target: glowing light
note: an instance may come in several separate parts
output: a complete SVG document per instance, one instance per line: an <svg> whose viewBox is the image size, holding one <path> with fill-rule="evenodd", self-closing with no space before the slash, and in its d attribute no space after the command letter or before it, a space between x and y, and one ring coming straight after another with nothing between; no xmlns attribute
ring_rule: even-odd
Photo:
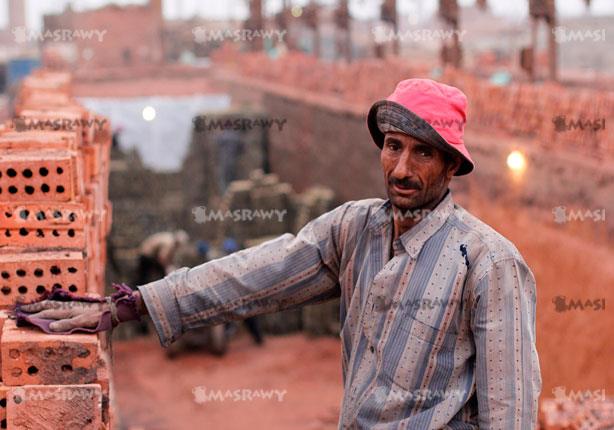
<svg viewBox="0 0 614 430"><path fill-rule="evenodd" d="M523 172L526 168L527 163L526 158L523 153L517 150L514 150L508 155L507 160L507 164L508 168L514 172Z"/></svg>
<svg viewBox="0 0 614 430"><path fill-rule="evenodd" d="M300 6L294 6L291 10L291 12L292 16L296 18L300 17L303 13L303 8Z"/></svg>
<svg viewBox="0 0 614 430"><path fill-rule="evenodd" d="M150 121L154 120L156 116L156 112L154 108L151 106L147 106L143 109L142 113L142 116L145 121Z"/></svg>

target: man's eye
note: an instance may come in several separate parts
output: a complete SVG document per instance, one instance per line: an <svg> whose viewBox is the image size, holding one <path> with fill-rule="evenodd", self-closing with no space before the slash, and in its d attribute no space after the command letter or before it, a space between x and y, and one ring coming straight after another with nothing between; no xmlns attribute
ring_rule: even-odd
<svg viewBox="0 0 614 430"><path fill-rule="evenodd" d="M417 151L418 155L425 157L431 157L433 153L431 149L429 148L425 148L423 149L418 149Z"/></svg>
<svg viewBox="0 0 614 430"><path fill-rule="evenodd" d="M395 151L399 149L399 145L397 143L393 142L387 142L386 146L387 146L388 149Z"/></svg>

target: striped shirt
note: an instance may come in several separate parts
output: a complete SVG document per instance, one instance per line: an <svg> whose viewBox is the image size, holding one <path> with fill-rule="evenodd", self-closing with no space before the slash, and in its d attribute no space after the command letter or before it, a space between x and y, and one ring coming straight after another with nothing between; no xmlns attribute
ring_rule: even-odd
<svg viewBox="0 0 614 430"><path fill-rule="evenodd" d="M535 343L535 281L532 273L513 244L453 202L449 191L439 205L412 228L395 240L390 200L370 199L348 202L308 223L297 235L286 234L257 246L193 268L180 268L162 279L139 288L163 346L168 345L189 329L286 309L340 297L341 340L344 392L338 428L349 429L535 429L541 378Z"/></svg>

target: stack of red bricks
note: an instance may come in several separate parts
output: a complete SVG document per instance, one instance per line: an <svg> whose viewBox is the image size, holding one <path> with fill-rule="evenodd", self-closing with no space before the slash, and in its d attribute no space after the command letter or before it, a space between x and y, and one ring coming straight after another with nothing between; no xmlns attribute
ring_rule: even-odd
<svg viewBox="0 0 614 430"><path fill-rule="evenodd" d="M542 401L540 411L540 428L544 430L604 430L614 428L614 399L605 397L602 398L582 399L559 398L555 399L546 399Z"/></svg>
<svg viewBox="0 0 614 430"><path fill-rule="evenodd" d="M0 126L0 306L2 310L0 348L1 352L0 427L19 429L109 429L113 423L113 415L110 410L110 365L107 337L94 334L50 335L29 327L18 327L6 312L17 302L28 302L40 298L53 289L59 288L78 294L104 295L105 240L111 225L111 208L108 198L108 180L111 139L108 121L88 111L71 97L71 78L68 74L46 71L39 71L23 80L16 98L14 119Z"/></svg>
<svg viewBox="0 0 614 430"><path fill-rule="evenodd" d="M464 91L469 100L468 127L481 132L499 132L530 139L546 150L569 150L599 160L614 157L614 127L606 127L606 121L614 116L614 95L595 88L572 88L554 84L513 83L507 86L498 86L464 71L447 68L438 80L458 87ZM431 74L428 68L398 58L376 59L362 59L349 63L328 63L319 61L312 56L293 51L274 61L264 53L239 53L227 45L215 53L213 59L227 70L235 71L237 75L319 94L333 96L357 106L365 113L373 102L388 96L400 80L411 78L429 78Z"/></svg>

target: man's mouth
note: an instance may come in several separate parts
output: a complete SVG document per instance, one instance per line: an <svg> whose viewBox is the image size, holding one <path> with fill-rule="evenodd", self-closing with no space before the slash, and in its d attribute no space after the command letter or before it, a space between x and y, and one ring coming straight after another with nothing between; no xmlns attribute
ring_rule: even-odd
<svg viewBox="0 0 614 430"><path fill-rule="evenodd" d="M403 195L408 195L416 193L417 191L415 188L411 187L404 187L397 185L393 185L393 189L394 189L396 194Z"/></svg>

